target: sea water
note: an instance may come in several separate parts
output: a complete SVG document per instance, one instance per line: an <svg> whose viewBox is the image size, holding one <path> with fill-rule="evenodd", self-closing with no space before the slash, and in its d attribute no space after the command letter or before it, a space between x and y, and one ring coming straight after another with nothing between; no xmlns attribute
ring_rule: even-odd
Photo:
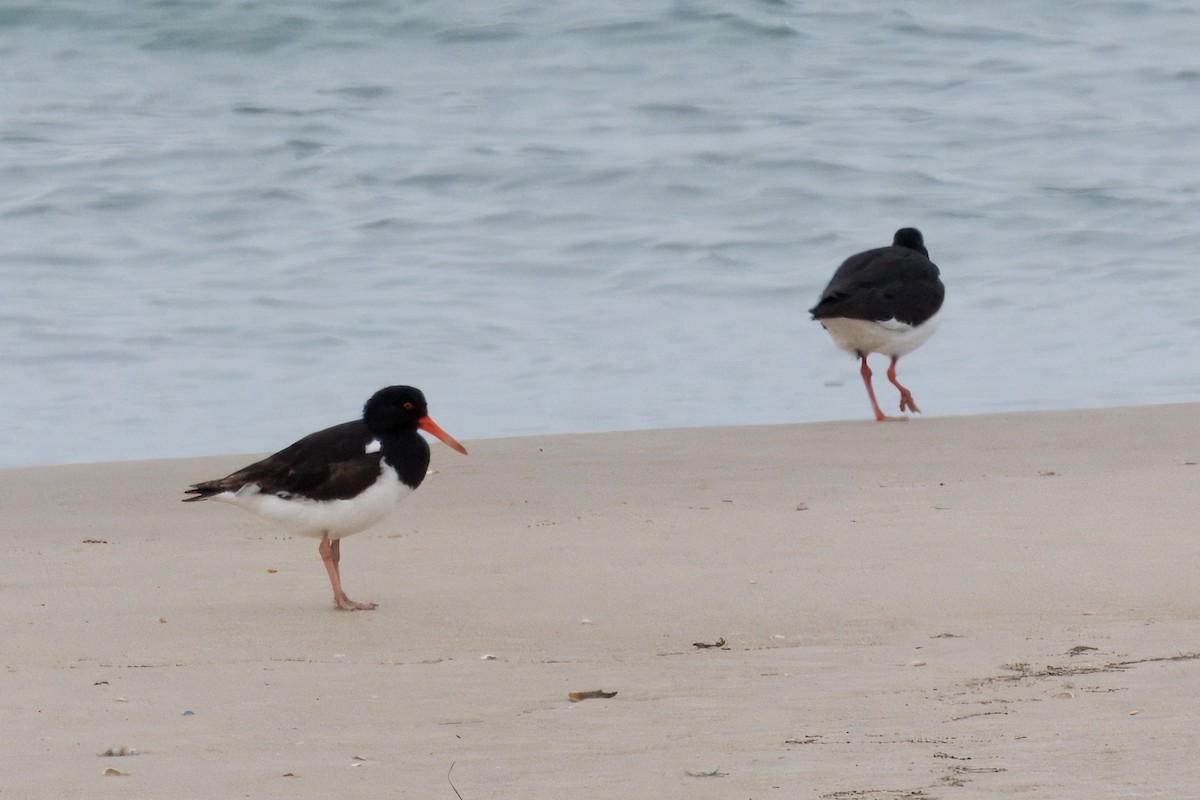
<svg viewBox="0 0 1200 800"><path fill-rule="evenodd" d="M0 466L270 451L318 428L356 417L371 392L394 382L422 387L439 424L461 439L670 426L735 425L871 418L856 364L806 314L833 271L851 253L888 244L897 227L919 227L948 287L942 327L924 347L900 361L900 375L927 416L1200 400L1200 12L1192 2L676 2L521 2L41 0L0 4ZM894 410L895 390L880 382L881 404Z"/></svg>

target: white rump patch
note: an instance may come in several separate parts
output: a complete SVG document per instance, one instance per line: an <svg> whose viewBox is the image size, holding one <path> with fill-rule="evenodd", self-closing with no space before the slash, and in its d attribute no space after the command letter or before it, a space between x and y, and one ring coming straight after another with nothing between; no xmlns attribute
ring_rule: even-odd
<svg viewBox="0 0 1200 800"><path fill-rule="evenodd" d="M833 318L820 320L838 347L851 353L876 353L898 357L911 352L927 341L936 328L940 318L940 311L923 324L915 327L894 319L881 322L842 318Z"/></svg>
<svg viewBox="0 0 1200 800"><path fill-rule="evenodd" d="M373 439L366 445L364 453L369 454L379 452L381 449L381 442L377 439Z"/></svg>

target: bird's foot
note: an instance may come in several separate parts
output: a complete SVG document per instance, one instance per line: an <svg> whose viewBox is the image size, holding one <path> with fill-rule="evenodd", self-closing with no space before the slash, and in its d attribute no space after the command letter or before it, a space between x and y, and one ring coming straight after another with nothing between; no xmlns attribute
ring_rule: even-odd
<svg viewBox="0 0 1200 800"><path fill-rule="evenodd" d="M909 418L905 416L887 416L885 415L877 417L877 421L882 422L906 422Z"/></svg>
<svg viewBox="0 0 1200 800"><path fill-rule="evenodd" d="M335 603L338 610L348 611L367 610L373 610L378 607L376 603L371 602L365 603L353 601L343 594L335 599Z"/></svg>
<svg viewBox="0 0 1200 800"><path fill-rule="evenodd" d="M912 413L921 413L912 396L908 391L901 392L900 409L902 411L908 411Z"/></svg>

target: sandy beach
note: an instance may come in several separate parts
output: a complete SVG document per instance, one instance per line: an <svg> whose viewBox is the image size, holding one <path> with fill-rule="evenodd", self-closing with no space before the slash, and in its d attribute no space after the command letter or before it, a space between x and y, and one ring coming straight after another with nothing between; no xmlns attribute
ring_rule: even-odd
<svg viewBox="0 0 1200 800"><path fill-rule="evenodd" d="M1196 487L1200 477L1200 404L1050 413L658 431L469 441L466 459L434 443L433 475L387 522L344 542L342 572L350 596L380 603L374 612L336 612L314 540L286 536L265 521L227 505L180 503L185 486L249 463L248 456L0 470L0 667L0 797L23 798L689 798L1131 798L1200 796L1200 556ZM602 689L616 696L571 702L568 693Z"/></svg>

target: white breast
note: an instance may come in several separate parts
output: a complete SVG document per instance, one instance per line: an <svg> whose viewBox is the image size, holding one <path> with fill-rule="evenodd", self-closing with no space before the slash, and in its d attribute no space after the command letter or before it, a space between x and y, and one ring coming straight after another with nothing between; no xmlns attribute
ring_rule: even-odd
<svg viewBox="0 0 1200 800"><path fill-rule="evenodd" d="M364 530L380 521L398 505L413 489L400 480L395 470L384 461L379 480L353 499L321 501L295 497L286 498L262 492L257 484L249 484L235 493L227 492L213 496L214 500L230 503L282 524L296 534L316 537L327 536L333 539L339 539Z"/></svg>

